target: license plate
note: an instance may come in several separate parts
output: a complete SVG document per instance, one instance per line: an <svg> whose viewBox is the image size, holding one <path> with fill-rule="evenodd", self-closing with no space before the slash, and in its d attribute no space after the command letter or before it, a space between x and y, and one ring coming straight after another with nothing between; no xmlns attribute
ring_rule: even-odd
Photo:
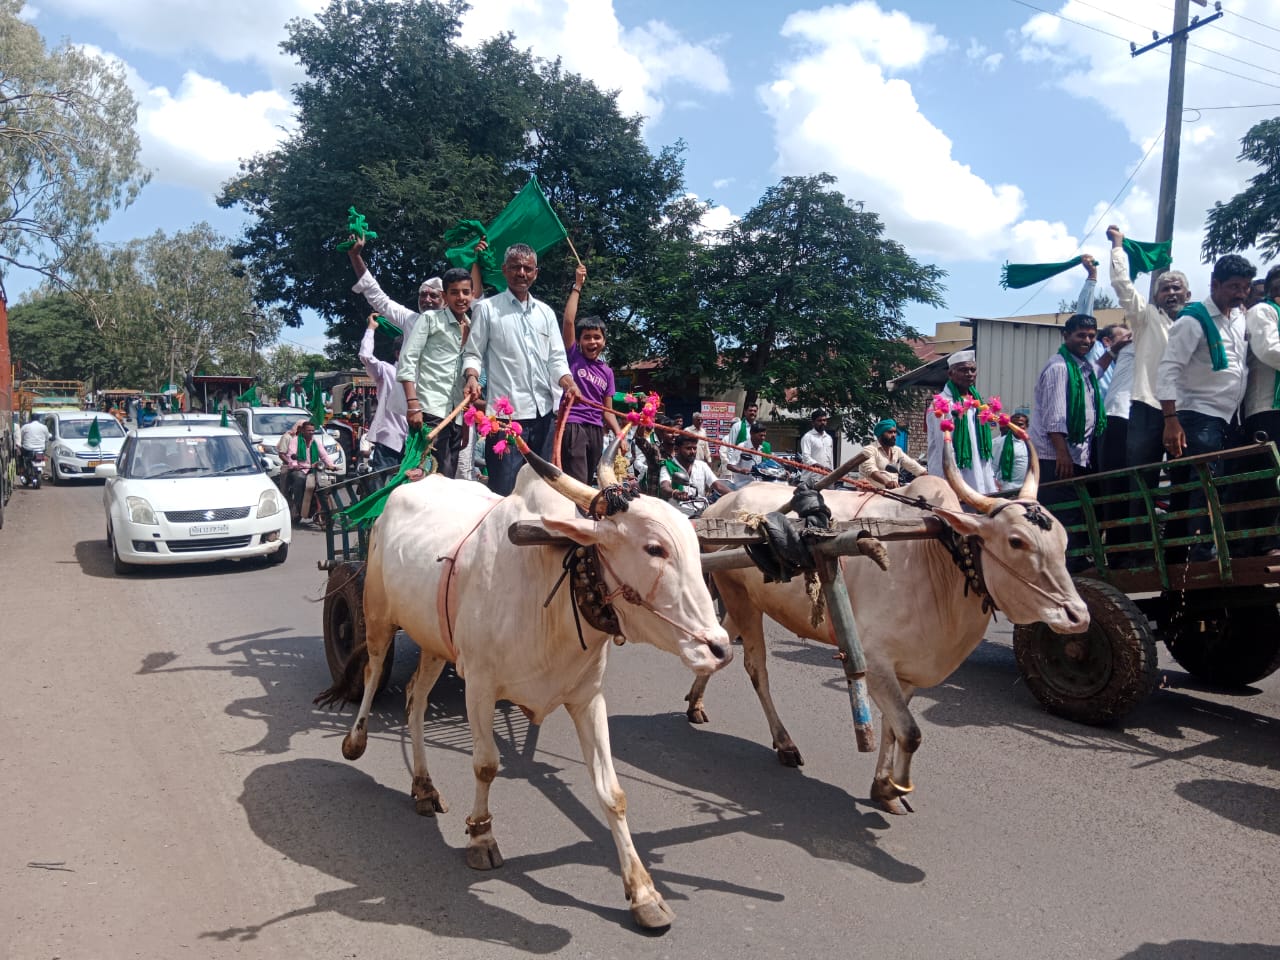
<svg viewBox="0 0 1280 960"><path fill-rule="evenodd" d="M91 469L96 467L102 463L102 461L98 461L87 461L86 467Z"/></svg>
<svg viewBox="0 0 1280 960"><path fill-rule="evenodd" d="M229 533L229 524L224 523L220 524L204 524L192 525L189 529L189 536L195 537L204 536L225 535Z"/></svg>

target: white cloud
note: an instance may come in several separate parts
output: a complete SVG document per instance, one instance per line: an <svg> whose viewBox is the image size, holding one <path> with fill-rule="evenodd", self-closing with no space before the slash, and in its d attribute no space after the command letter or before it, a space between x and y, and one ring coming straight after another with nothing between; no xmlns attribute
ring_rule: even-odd
<svg viewBox="0 0 1280 960"><path fill-rule="evenodd" d="M1023 193L1015 184L989 184L952 153L952 141L922 113L908 82L893 73L918 68L949 46L932 25L916 23L900 12L884 12L872 1L791 15L781 31L796 43L797 55L760 94L775 125L779 172L787 175L829 171L839 178L842 191L853 199L870 198L894 236L914 250L955 260L984 259L1005 248L1024 207Z"/></svg>
<svg viewBox="0 0 1280 960"><path fill-rule="evenodd" d="M625 30L619 21L611 0L474 0L471 10L464 15L461 40L472 45L504 31L515 32L517 44L548 60L560 56L566 68L590 79L605 90L617 90L620 110L625 114L638 113L650 118L658 118L667 105L663 95L668 86L683 85L718 95L731 89L726 66L712 45L691 43L664 22L652 20L642 26Z"/></svg>
<svg viewBox="0 0 1280 960"><path fill-rule="evenodd" d="M731 185L735 180L737 178L731 177L719 178L712 181L712 187L717 190L724 189Z"/></svg>
<svg viewBox="0 0 1280 960"><path fill-rule="evenodd" d="M1004 53L990 52L989 48L982 44L975 38L971 38L969 46L965 52L967 59L978 64L984 71L993 72L1003 63Z"/></svg>
<svg viewBox="0 0 1280 960"><path fill-rule="evenodd" d="M1174 264L1190 274L1194 289L1207 294L1209 267L1198 264L1206 211L1217 201L1225 201L1242 189L1257 170L1237 161L1240 138L1252 125L1275 114L1274 108L1239 108L1276 99L1267 87L1219 72L1223 70L1271 82L1275 79L1214 55L1213 50L1246 60L1256 58L1257 48L1211 24L1192 33L1189 60L1187 71L1174 234ZM1101 111L1123 125L1134 147L1125 176L1129 175L1154 141L1155 146L1116 208L1110 211L1091 240L1097 242L1107 223L1116 222L1138 239L1153 239L1156 225L1169 57L1165 46L1132 58L1122 41L1040 14L1023 24L1021 58L1043 61L1056 70L1055 81L1065 92L1096 103ZM1140 27L1116 22L1093 7L1073 0L1053 9L1059 14L1142 44L1150 41L1150 34ZM1168 33L1173 15L1161 0L1133 0L1125 6L1126 18ZM1264 0L1234 0L1231 13L1274 21L1274 9ZM1099 194L1109 199L1120 184L1098 184ZM1239 20L1225 21L1232 32L1248 34ZM1099 200L1089 225L1106 210L1106 200ZM1194 111L1194 107L1225 107L1234 108Z"/></svg>

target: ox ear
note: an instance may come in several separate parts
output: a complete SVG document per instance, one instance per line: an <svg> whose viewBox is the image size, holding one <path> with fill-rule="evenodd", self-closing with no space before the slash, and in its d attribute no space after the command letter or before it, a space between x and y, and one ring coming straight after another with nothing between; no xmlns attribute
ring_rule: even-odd
<svg viewBox="0 0 1280 960"><path fill-rule="evenodd" d="M587 546L594 545L600 541L600 524L596 521L589 519L562 520L544 517L539 521L543 527L550 532L567 538L580 545Z"/></svg>
<svg viewBox="0 0 1280 960"><path fill-rule="evenodd" d="M985 516L935 507L932 512L958 533L964 536L972 536L981 534L984 530Z"/></svg>

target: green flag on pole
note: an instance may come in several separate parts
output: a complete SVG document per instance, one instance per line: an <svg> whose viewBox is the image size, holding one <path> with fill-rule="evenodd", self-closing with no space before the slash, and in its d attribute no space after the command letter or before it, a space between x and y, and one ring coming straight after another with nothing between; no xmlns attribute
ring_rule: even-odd
<svg viewBox="0 0 1280 960"><path fill-rule="evenodd" d="M302 389L307 399L307 408L311 413L310 421L319 428L324 426L326 412L323 399L323 393L315 378L315 369L311 368L301 384Z"/></svg>
<svg viewBox="0 0 1280 960"><path fill-rule="evenodd" d="M221 409L220 426L226 428L229 424L227 409L224 404Z"/></svg>
<svg viewBox="0 0 1280 960"><path fill-rule="evenodd" d="M98 420L95 416L92 422L87 435L87 442L89 446L95 448L100 447L101 443L101 435Z"/></svg>
<svg viewBox="0 0 1280 960"><path fill-rule="evenodd" d="M1134 280L1139 274L1167 270L1171 265L1171 240L1159 243L1136 241L1126 237L1121 244L1128 257L1130 280ZM1016 264L1006 263L1002 268L1000 285L1007 289L1021 289L1035 284L1076 267L1082 262L1082 258L1078 256L1070 260L1056 263L1032 264Z"/></svg>
<svg viewBox="0 0 1280 960"><path fill-rule="evenodd" d="M236 397L236 401L245 405L252 407L257 407L261 405L258 394L256 385L250 385L242 394Z"/></svg>
<svg viewBox="0 0 1280 960"><path fill-rule="evenodd" d="M475 220L461 220L443 236L448 248L444 255L453 266L468 269L479 259L484 283L502 292L507 286L501 271L502 258L510 244L527 243L538 255L569 235L533 175L527 184L487 227ZM475 250L476 243L482 238L486 239L488 248L478 256Z"/></svg>

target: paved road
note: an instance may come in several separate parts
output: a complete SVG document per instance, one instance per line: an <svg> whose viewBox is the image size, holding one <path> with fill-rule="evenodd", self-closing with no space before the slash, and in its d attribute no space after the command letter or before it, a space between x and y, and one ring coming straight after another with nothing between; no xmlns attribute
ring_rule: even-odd
<svg viewBox="0 0 1280 960"><path fill-rule="evenodd" d="M505 867L486 874L465 867L463 821L473 786L459 684L448 672L435 691L427 732L431 771L454 810L432 821L413 814L401 696L415 656L401 648L391 689L375 710L368 753L356 764L342 761L338 744L350 718L314 709L311 697L328 682L320 635L320 535L301 531L283 568L228 564L113 577L104 538L100 485L18 490L0 536L5 694L0 700L0 956L16 958L418 957L485 958L556 954L587 958L1087 958L1153 960L1280 957L1280 675L1237 697L1206 692L1170 663L1163 672L1167 686L1122 730L1087 729L1044 715L1020 683L1002 626L946 684L916 697L924 731L913 817L888 818L866 803L874 759L855 753L841 676L828 651L777 636L772 663L776 699L807 762L802 771L777 765L746 674L736 663L710 685L710 726L687 725L681 701L691 678L675 659L640 645L614 650L608 683L614 745L637 845L678 919L664 937L632 929L609 836L590 797L571 724L562 712L532 730L518 710L500 711L498 729L504 769L491 797Z"/></svg>

